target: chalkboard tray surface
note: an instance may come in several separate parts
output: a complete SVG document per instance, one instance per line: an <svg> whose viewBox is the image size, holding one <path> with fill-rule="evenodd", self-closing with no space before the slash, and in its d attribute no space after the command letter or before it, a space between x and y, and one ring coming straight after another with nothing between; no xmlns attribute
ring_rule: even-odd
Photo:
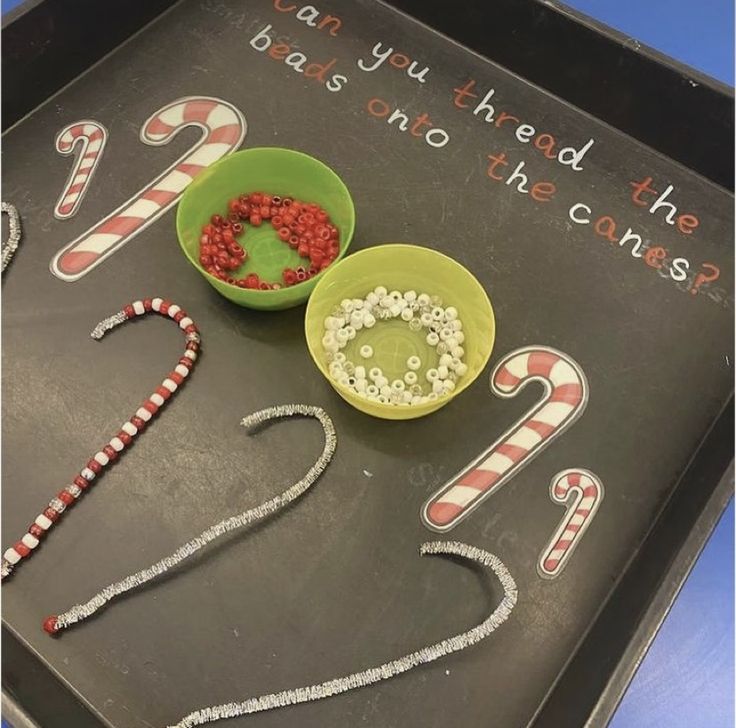
<svg viewBox="0 0 736 728"><path fill-rule="evenodd" d="M28 1L3 21L3 200L17 205L24 226L21 247L3 278L2 528L6 546L114 429L180 349L179 335L160 319L125 326L97 344L88 335L97 322L136 298L163 294L185 307L203 331L203 353L190 383L3 589L3 690L43 728L139 728L170 725L195 708L310 684L378 664L477 624L499 599L499 585L451 561L418 558L417 546L426 540L457 539L497 553L517 580L520 600L507 623L480 645L391 681L318 703L231 720L232 726L570 727L604 726L732 491L733 395L733 96L722 85L552 3L531 0L443 3L321 0L311 6L296 0L158 0L148 3L108 2ZM489 367L467 392L432 416L411 422L377 421L347 407L312 366L303 339L303 308L271 315L239 309L215 294L177 249L172 207L121 244L73 267L60 251L82 249L98 224L189 153L204 131L186 127L159 146L145 141L145 121L167 106L207 97L230 106L245 135L241 147L286 146L317 156L338 172L351 190L357 210L356 250L387 241L433 246L471 268L493 300L499 331ZM543 389L536 381L505 398L489 387L491 372L505 360L530 354L568 357L585 380L584 395L570 426L450 530L436 527L423 509L449 481L541 401ZM321 447L318 426L290 421L247 438L237 422L262 406L299 401L323 406L336 422L339 451L325 475L298 504L257 529L230 538L173 577L137 592L54 640L39 629L44 617L84 600L105 585L162 557L213 522L257 504L300 477ZM545 569L543 556L566 511L550 494L550 482L569 469L592 474L605 496L561 570ZM53 215L74 160L53 149L58 131L77 120L96 121L108 136L99 164L75 216Z"/></svg>

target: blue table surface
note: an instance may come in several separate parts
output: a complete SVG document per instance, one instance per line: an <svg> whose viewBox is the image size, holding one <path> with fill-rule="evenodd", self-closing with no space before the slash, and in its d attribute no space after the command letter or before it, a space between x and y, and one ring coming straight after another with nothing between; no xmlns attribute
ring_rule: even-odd
<svg viewBox="0 0 736 728"><path fill-rule="evenodd" d="M734 505L732 501L724 513L633 680L609 728L731 728L734 724ZM568 0L568 5L680 61L733 86L734 82L734 3L730 0ZM19 4L21 0L2 0L3 14ZM13 728L5 720L1 728Z"/></svg>

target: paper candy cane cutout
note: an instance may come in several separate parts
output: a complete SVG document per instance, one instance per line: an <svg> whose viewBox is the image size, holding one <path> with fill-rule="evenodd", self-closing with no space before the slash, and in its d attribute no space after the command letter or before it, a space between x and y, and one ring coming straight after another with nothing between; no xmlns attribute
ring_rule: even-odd
<svg viewBox="0 0 736 728"><path fill-rule="evenodd" d="M67 219L75 215L88 189L95 171L103 154L108 135L104 126L93 120L84 120L69 124L58 133L55 140L55 148L61 155L70 156L76 147L78 151L77 157L59 198L54 208L54 216L59 219Z"/></svg>
<svg viewBox="0 0 736 728"><path fill-rule="evenodd" d="M474 645L486 638L508 619L517 602L518 594L515 581L505 566L496 556L478 548L457 542L427 542L420 547L420 554L447 554L471 561L492 570L503 587L504 595L500 603L485 620L473 628L379 666L317 684L251 698L239 703L232 702L196 710L169 728L191 728L220 720L246 715L327 698L393 678L413 669Z"/></svg>
<svg viewBox="0 0 736 728"><path fill-rule="evenodd" d="M29 557L68 508L72 507L107 466L111 466L123 451L133 443L135 437L141 433L149 422L177 389L184 384L198 357L200 338L196 325L179 306L160 298L137 300L121 311L101 321L90 334L93 339L99 340L110 330L127 321L151 312L173 319L182 331L186 342L184 352L178 362L162 383L143 403L131 418L123 423L121 430L104 445L86 464L69 484L65 485L40 513L19 541L5 551L0 566L0 578L7 578L21 561Z"/></svg>
<svg viewBox="0 0 736 728"><path fill-rule="evenodd" d="M84 276L153 223L177 202L185 189L199 173L222 157L233 152L241 145L247 130L247 123L242 113L231 104L220 99L207 97L186 97L168 104L153 114L144 124L140 133L140 140L147 145L160 146L167 144L184 128L192 126L202 129L202 137L195 145L152 182L102 220L71 242L55 255L50 264L51 273L63 280L74 281Z"/></svg>
<svg viewBox="0 0 736 728"><path fill-rule="evenodd" d="M545 578L553 578L559 575L593 519L604 497L603 485L598 477L590 471L576 468L562 471L553 477L550 486L550 498L556 503L567 506L567 510L558 528L548 544L542 552L538 565L538 573Z"/></svg>
<svg viewBox="0 0 736 728"><path fill-rule="evenodd" d="M423 506L421 516L425 525L432 530L443 532L452 529L531 461L582 414L588 402L588 384L582 369L566 354L547 347L531 346L511 352L498 363L491 375L491 389L497 395L504 398L513 398L531 381L541 382L544 387L544 394L537 404L459 473L442 486Z"/></svg>

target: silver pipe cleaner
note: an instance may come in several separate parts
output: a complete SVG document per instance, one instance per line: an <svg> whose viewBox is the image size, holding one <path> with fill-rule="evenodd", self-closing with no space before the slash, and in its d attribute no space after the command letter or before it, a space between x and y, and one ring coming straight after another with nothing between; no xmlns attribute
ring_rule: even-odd
<svg viewBox="0 0 736 728"><path fill-rule="evenodd" d="M0 212L7 214L9 218L9 235L8 240L3 242L1 254L2 262L2 273L7 268L19 245L22 232L18 210L14 205L4 202L0 202Z"/></svg>
<svg viewBox="0 0 736 728"><path fill-rule="evenodd" d="M173 553L149 567L108 586L87 602L74 606L56 618L57 632L89 617L111 600L156 578L182 562L211 542L232 531L262 520L280 510L307 491L327 467L336 449L336 433L331 419L322 408L308 405L289 404L266 408L250 415L241 421L241 425L250 430L269 420L299 415L317 418L323 427L325 439L323 451L304 477L285 491L258 506L219 522L180 547ZM102 321L103 329L106 323Z"/></svg>
<svg viewBox="0 0 736 728"><path fill-rule="evenodd" d="M492 569L504 588L504 597L492 614L476 627L379 666L314 685L251 698L239 703L230 703L204 708L191 713L169 728L191 728L211 722L322 699L387 680L419 666L474 645L491 634L508 618L517 601L517 588L514 580L503 563L494 555L481 549L458 542L427 542L420 547L420 554L450 554L474 561Z"/></svg>

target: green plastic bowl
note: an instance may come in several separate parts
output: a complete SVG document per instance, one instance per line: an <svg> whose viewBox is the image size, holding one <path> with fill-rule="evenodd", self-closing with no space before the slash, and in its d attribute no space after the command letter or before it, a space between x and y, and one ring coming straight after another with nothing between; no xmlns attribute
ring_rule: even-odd
<svg viewBox="0 0 736 728"><path fill-rule="evenodd" d="M470 386L487 364L495 341L495 318L489 298L479 281L465 268L453 259L432 249L409 244L386 244L359 251L327 269L315 289L307 305L305 327L308 349L318 368L343 399L362 412L381 418L397 420L417 418L438 410ZM398 406L368 400L360 397L353 391L340 385L329 376L328 364L321 340L324 334L324 320L343 298L363 298L378 285L403 292L408 290L441 296L444 306L455 306L463 323L465 358L468 370L450 394L420 405ZM426 382L422 376L428 367L435 366L439 355L425 342L425 331L415 332L402 320L379 321L370 329L363 329L343 350L347 357L357 365L379 366L390 380L401 377L406 370L406 359L414 354L421 358L420 382ZM374 354L370 360L363 360L358 351L364 343L373 346Z"/></svg>
<svg viewBox="0 0 736 728"><path fill-rule="evenodd" d="M300 152L282 148L252 148L227 156L199 174L186 190L178 206L176 224L179 243L188 260L215 289L228 299L239 305L256 309L277 310L296 306L306 301L318 281L345 253L352 239L355 225L355 210L349 191L338 175L320 161ZM292 197L321 205L328 213L340 233L340 251L337 259L329 268L313 278L297 285L266 291L239 288L222 281L206 272L199 262L199 240L202 228L214 213L225 214L230 198L256 191ZM267 220L263 225L257 228L245 225L245 233L238 238L248 252L247 262L233 273L234 277L242 277L253 271L265 280L280 282L284 267L295 268L306 261L278 238L276 232Z"/></svg>

